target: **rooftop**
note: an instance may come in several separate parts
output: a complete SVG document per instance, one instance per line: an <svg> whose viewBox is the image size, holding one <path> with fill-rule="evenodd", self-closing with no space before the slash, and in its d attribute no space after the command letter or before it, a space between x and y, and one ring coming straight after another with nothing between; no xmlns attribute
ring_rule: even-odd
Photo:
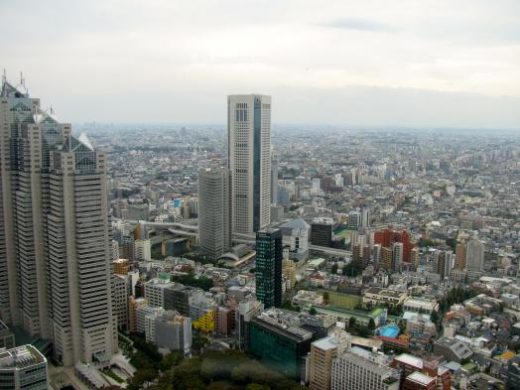
<svg viewBox="0 0 520 390"><path fill-rule="evenodd" d="M422 385L427 385L434 381L436 381L436 378L426 375L418 371L411 373L407 378L407 380L408 380L418 383Z"/></svg>
<svg viewBox="0 0 520 390"><path fill-rule="evenodd" d="M45 357L35 348L31 344L21 346L17 347L4 351L0 352L0 369L15 368L22 368L44 362L46 362Z"/></svg>
<svg viewBox="0 0 520 390"><path fill-rule="evenodd" d="M403 353L403 354L396 356L395 359L399 362L421 369L423 368L423 361L422 359L415 356L409 354Z"/></svg>

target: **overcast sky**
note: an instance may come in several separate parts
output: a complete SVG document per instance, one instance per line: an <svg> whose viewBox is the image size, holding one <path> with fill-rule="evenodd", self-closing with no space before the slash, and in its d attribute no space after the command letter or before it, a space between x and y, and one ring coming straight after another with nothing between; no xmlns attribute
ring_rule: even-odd
<svg viewBox="0 0 520 390"><path fill-rule="evenodd" d="M6 68L8 78L17 84L22 70L31 95L41 98L44 109L51 105L64 121L212 123L226 123L226 95L234 93L265 93L273 96L273 123L309 123L378 126L384 125L442 127L520 128L520 0L302 0L87 0L35 1L0 0L0 67Z"/></svg>

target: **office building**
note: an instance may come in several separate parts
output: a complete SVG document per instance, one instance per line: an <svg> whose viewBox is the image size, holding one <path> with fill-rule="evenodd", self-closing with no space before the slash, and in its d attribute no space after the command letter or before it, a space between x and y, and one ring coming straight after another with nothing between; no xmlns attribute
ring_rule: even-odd
<svg viewBox="0 0 520 390"><path fill-rule="evenodd" d="M333 360L331 376L331 390L398 390L400 385L399 376L398 371L387 366L385 361L385 357L376 352L371 352L355 347Z"/></svg>
<svg viewBox="0 0 520 390"><path fill-rule="evenodd" d="M151 259L151 243L150 239L137 239L134 243L134 252L135 260L142 261L150 261Z"/></svg>
<svg viewBox="0 0 520 390"><path fill-rule="evenodd" d="M175 285L175 283L170 281L169 278L154 278L144 283L144 296L147 300L149 305L155 307L165 307L165 291Z"/></svg>
<svg viewBox="0 0 520 390"><path fill-rule="evenodd" d="M145 335L147 341L155 342L155 330L153 320L164 313L164 309L160 307L152 307L145 304L138 304L135 311L135 316L136 320L135 325L136 332Z"/></svg>
<svg viewBox="0 0 520 390"><path fill-rule="evenodd" d="M110 238L107 196L106 155L94 149L85 135L71 136L71 125L59 123L53 112L41 111L39 99L30 98L23 82L16 88L3 79L0 106L0 153L3 158L0 169L2 198L0 202L0 315L7 323L21 326L32 336L49 339L53 342L54 358L68 367L79 361L90 362L96 359L110 357L117 348L117 336L110 298L112 245Z"/></svg>
<svg viewBox="0 0 520 390"><path fill-rule="evenodd" d="M481 273L484 269L484 245L475 236L470 240L469 240L466 246L466 268L469 273Z"/></svg>
<svg viewBox="0 0 520 390"><path fill-rule="evenodd" d="M392 270L398 273L401 269L401 265L403 262L403 243L398 242L394 242L392 246Z"/></svg>
<svg viewBox="0 0 520 390"><path fill-rule="evenodd" d="M271 97L262 95L230 95L228 99L228 162L231 175L232 232L250 234L268 226L270 222L271 180Z"/></svg>
<svg viewBox="0 0 520 390"><path fill-rule="evenodd" d="M175 283L168 286L164 291L164 308L167 310L174 310L185 316L189 316L189 305L190 297L194 294L200 293L202 291L196 288L183 285L179 283Z"/></svg>
<svg viewBox="0 0 520 390"><path fill-rule="evenodd" d="M369 206L363 206L361 210L361 227L364 228L368 228L370 224L370 211L368 207Z"/></svg>
<svg viewBox="0 0 520 390"><path fill-rule="evenodd" d="M189 306L189 315L192 321L193 328L199 331L206 333L214 332L216 330L217 322L217 311L218 305L212 296L201 292L197 292L190 297Z"/></svg>
<svg viewBox="0 0 520 390"><path fill-rule="evenodd" d="M253 318L261 313L264 308L263 304L252 296L248 296L239 302L237 310L235 312L235 334L236 344L241 351L247 350L249 345L250 333L250 323Z"/></svg>
<svg viewBox="0 0 520 390"><path fill-rule="evenodd" d="M465 243L457 243L456 247L455 258L455 268L458 270L464 270L466 267L466 247Z"/></svg>
<svg viewBox="0 0 520 390"><path fill-rule="evenodd" d="M309 383L310 390L329 390L331 386L331 375L333 359L342 354L347 350L351 348L352 339L350 335L339 327L334 330L332 335L315 341L311 344L311 348L309 360L309 371L310 376Z"/></svg>
<svg viewBox="0 0 520 390"><path fill-rule="evenodd" d="M231 232L230 179L229 170L222 168L207 168L199 170L198 185L199 209L199 231L200 245L203 253L216 261L220 256L229 251L231 244Z"/></svg>
<svg viewBox="0 0 520 390"><path fill-rule="evenodd" d="M266 308L274 306L280 306L282 302L282 268L283 250L281 229L266 229L268 230L258 231L256 235L256 293L257 299L263 303Z"/></svg>
<svg viewBox="0 0 520 390"><path fill-rule="evenodd" d="M0 389L19 390L27 389L36 390L46 390L49 388L47 360L36 348L31 345L24 345L0 352Z"/></svg>
<svg viewBox="0 0 520 390"><path fill-rule="evenodd" d="M158 347L168 349L172 351L179 351L186 355L190 353L192 342L192 328L190 318L179 314L179 312L167 310L155 319L155 342Z"/></svg>
<svg viewBox="0 0 520 390"><path fill-rule="evenodd" d="M278 156L275 155L275 153L272 153L271 168L271 204L275 206L278 204Z"/></svg>
<svg viewBox="0 0 520 390"><path fill-rule="evenodd" d="M453 251L439 251L436 253L437 267L436 271L439 274L442 280L443 279L450 276L453 263Z"/></svg>
<svg viewBox="0 0 520 390"><path fill-rule="evenodd" d="M332 218L315 218L311 224L310 241L312 245L330 247L332 243L333 226L333 222Z"/></svg>
<svg viewBox="0 0 520 390"><path fill-rule="evenodd" d="M128 307L130 288L130 283L129 279L127 275L122 275L114 274L112 277L112 305L114 314L116 317L117 325L118 329L122 330L126 330L128 327Z"/></svg>
<svg viewBox="0 0 520 390"><path fill-rule="evenodd" d="M297 314L274 308L271 308L252 319L249 328L249 343L248 352L259 359L264 363L269 366L292 378L299 379L303 370L303 359L310 350L311 341L313 336L311 332L302 328Z"/></svg>
<svg viewBox="0 0 520 390"><path fill-rule="evenodd" d="M410 240L410 234L405 230L401 231L397 231L390 229L386 229L384 230L380 230L375 232L374 237L374 243L379 244L383 247L387 247L392 248L394 243L402 243L402 261L410 264L411 256L411 252L413 245Z"/></svg>
<svg viewBox="0 0 520 390"><path fill-rule="evenodd" d="M148 301L144 298L136 298L130 295L128 306L128 329L130 333L137 332L137 326L138 322L137 315L137 309L148 306Z"/></svg>

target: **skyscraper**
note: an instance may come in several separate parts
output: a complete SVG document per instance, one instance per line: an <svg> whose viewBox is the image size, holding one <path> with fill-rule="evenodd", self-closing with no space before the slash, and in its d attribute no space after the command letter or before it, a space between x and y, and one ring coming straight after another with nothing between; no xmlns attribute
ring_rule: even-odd
<svg viewBox="0 0 520 390"><path fill-rule="evenodd" d="M199 234L201 247L204 253L215 260L230 249L231 243L231 228L229 174L229 170L222 168L208 168L199 170L198 196L199 198Z"/></svg>
<svg viewBox="0 0 520 390"><path fill-rule="evenodd" d="M59 123L53 113L41 110L39 99L30 98L24 83L14 87L4 79L1 92L0 111L1 188L2 198L0 209L1 224L0 237L0 301L0 316L7 322L21 326L33 336L53 340L55 359L66 365L72 365L78 361L90 362L94 360L109 357L117 347L117 336L110 295L111 283L111 245L107 197L106 156L93 148L86 136L72 137L70 125Z"/></svg>
<svg viewBox="0 0 520 390"><path fill-rule="evenodd" d="M267 309L273 306L277 307L281 305L282 295L282 265L283 253L282 234L279 229L267 229L256 233L256 295L258 300L263 303Z"/></svg>
<svg viewBox="0 0 520 390"><path fill-rule="evenodd" d="M278 157L273 151L272 155L271 166L271 204L273 205L277 205L278 201Z"/></svg>
<svg viewBox="0 0 520 390"><path fill-rule="evenodd" d="M271 157L270 144L271 122L271 97L263 95L230 95L228 99L228 162L231 173L232 232L250 234L268 226L270 222L271 182Z"/></svg>

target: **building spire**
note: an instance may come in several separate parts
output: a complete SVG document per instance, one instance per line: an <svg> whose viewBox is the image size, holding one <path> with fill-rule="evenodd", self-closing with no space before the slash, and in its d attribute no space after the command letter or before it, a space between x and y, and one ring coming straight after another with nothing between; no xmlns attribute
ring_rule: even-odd
<svg viewBox="0 0 520 390"><path fill-rule="evenodd" d="M2 83L5 83L7 79L6 76L6 70L7 69L3 68L2 79Z"/></svg>
<svg viewBox="0 0 520 390"><path fill-rule="evenodd" d="M25 80L23 76L23 72L20 72L20 85L25 86Z"/></svg>

